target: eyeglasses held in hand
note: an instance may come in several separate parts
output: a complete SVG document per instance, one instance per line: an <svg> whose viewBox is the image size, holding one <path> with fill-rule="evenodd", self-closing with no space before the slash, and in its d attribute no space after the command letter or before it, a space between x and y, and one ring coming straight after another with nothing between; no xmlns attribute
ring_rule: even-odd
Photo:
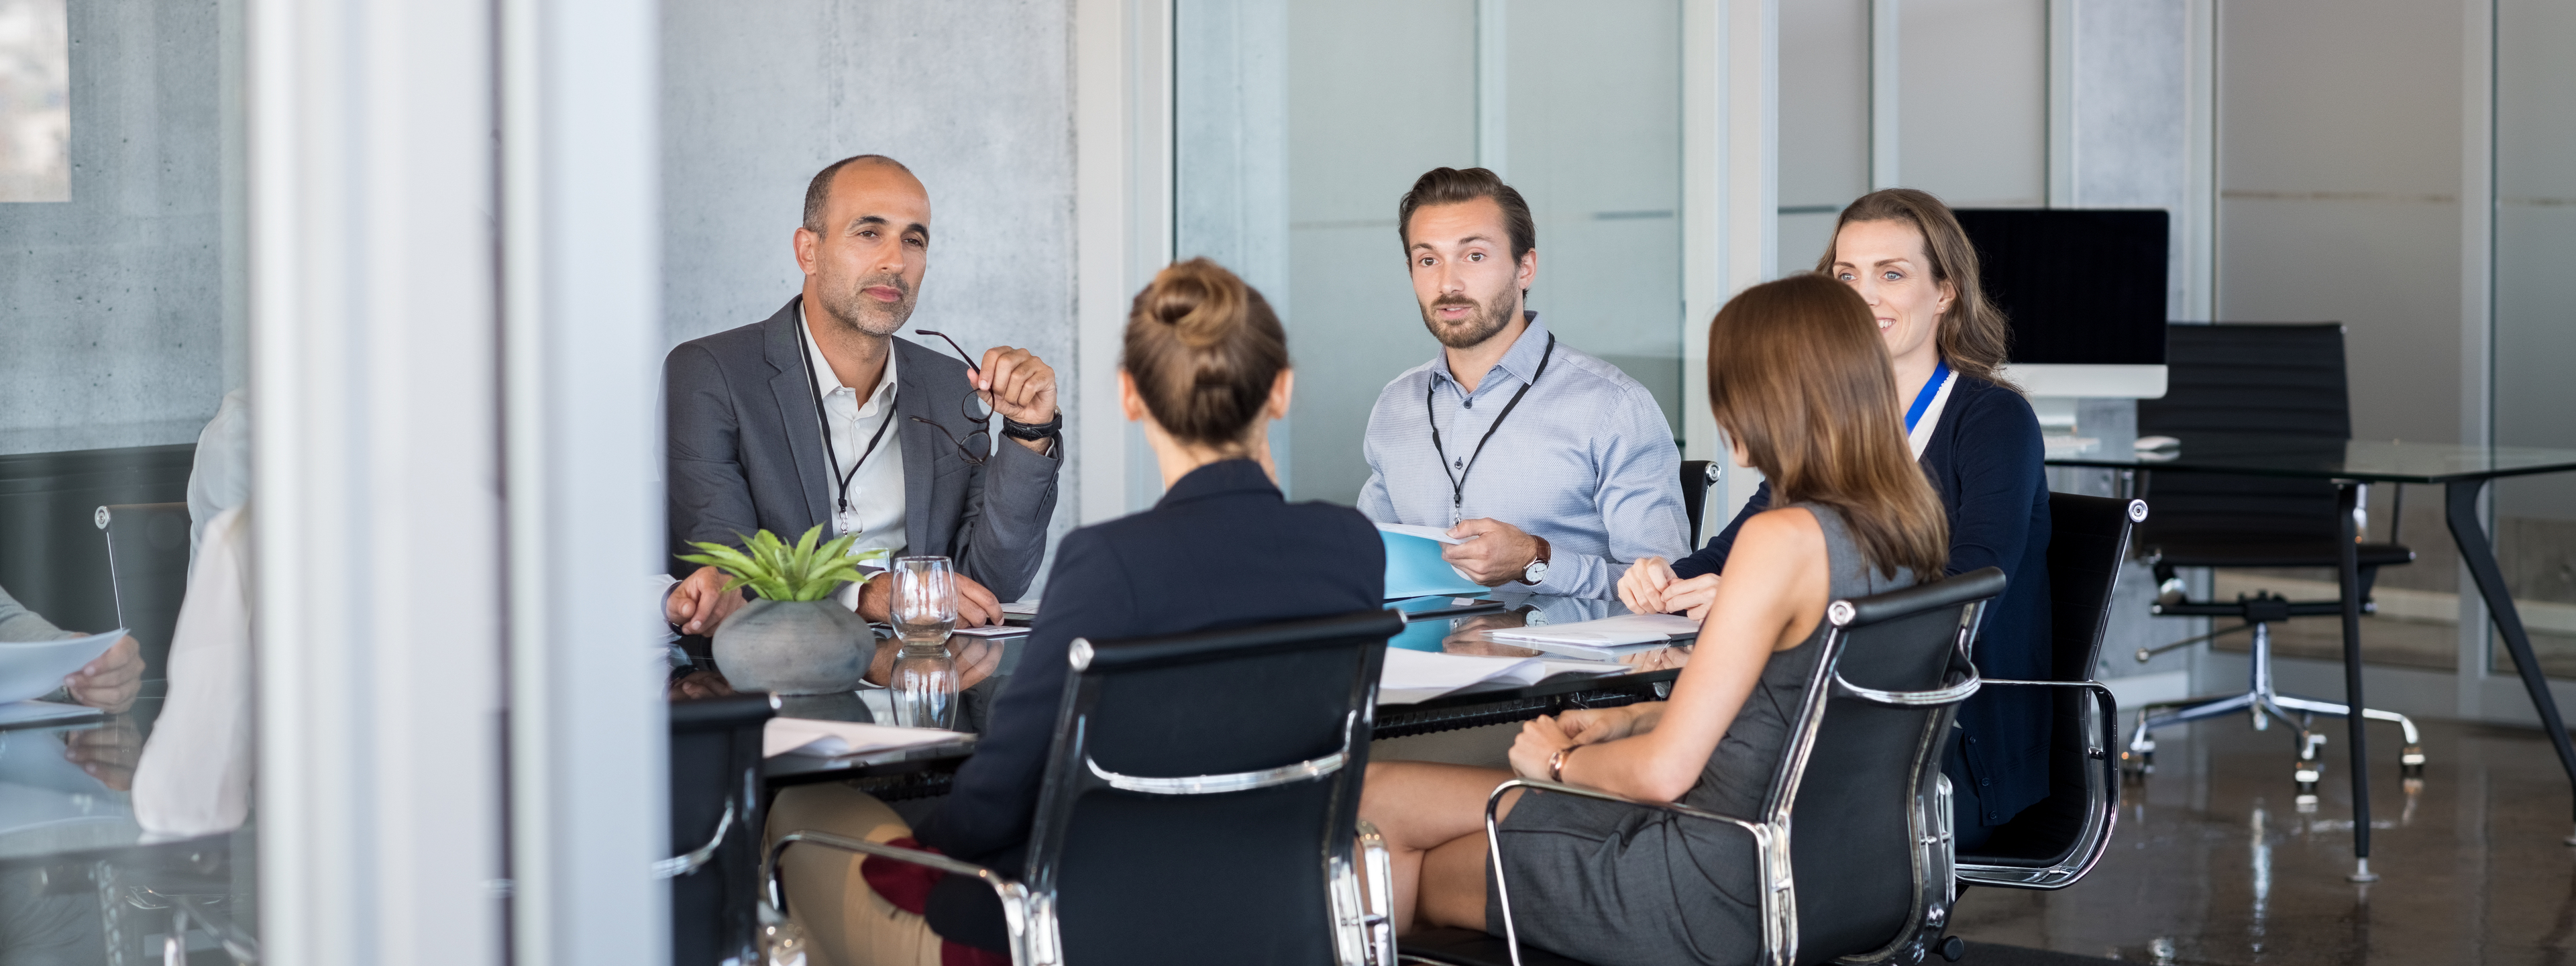
<svg viewBox="0 0 2576 966"><path fill-rule="evenodd" d="M978 427L961 441L947 427L932 420L916 416L909 417L911 421L930 426L938 431L960 451L962 459L970 465L979 465L988 461L991 452L990 425L991 411L978 412L980 396L970 383L969 391L961 402L961 414L966 421ZM917 335L936 336L951 346L966 363L972 376L980 378L980 368L976 365L974 357L943 333L931 330L916 330Z"/></svg>

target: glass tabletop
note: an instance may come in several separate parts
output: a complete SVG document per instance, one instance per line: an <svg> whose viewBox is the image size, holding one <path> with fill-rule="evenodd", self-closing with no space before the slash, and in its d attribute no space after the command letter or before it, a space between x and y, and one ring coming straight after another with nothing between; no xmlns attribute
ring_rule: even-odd
<svg viewBox="0 0 2576 966"><path fill-rule="evenodd" d="M2203 433L2180 438L2180 448L2157 451L2091 453L2046 459L2053 466L2224 473L2278 477L2410 483L2439 483L2576 470L2576 450L2244 434Z"/></svg>
<svg viewBox="0 0 2576 966"><path fill-rule="evenodd" d="M1495 639L1492 632L1605 618L1630 613L1618 601L1528 594L1505 590L1475 598L1429 598L1388 604L1418 613L1499 603L1502 611L1416 621L1389 642L1390 647L1478 656L1539 658L1574 663L1624 665L1625 671L1606 675L1583 670L1557 673L1535 681L1490 681L1416 702L1380 706L1381 731L1427 715L1436 716L1464 706L1483 706L1604 690L1644 690L1676 676L1691 652L1687 641L1620 648L1612 653L1580 648L1544 649ZM890 774L935 769L973 753L971 741L877 752L839 758L785 755L770 759L763 772L773 780L812 779L855 771ZM961 695L956 730L979 735L988 724L991 706L1017 665L1026 636L995 638L952 637L951 650L992 646L1003 651L993 674L969 683ZM885 690L872 690L843 694L781 698L783 716L882 723L892 721Z"/></svg>

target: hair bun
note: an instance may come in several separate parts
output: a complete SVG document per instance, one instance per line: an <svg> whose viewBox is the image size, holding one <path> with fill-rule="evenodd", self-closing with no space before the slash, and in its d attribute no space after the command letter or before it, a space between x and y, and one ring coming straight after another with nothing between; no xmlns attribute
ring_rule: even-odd
<svg viewBox="0 0 2576 966"><path fill-rule="evenodd" d="M1240 324L1244 311L1241 293L1242 283L1210 261L1195 259L1168 267L1149 291L1153 298L1150 316L1173 327L1180 342L1189 349L1202 350L1219 344Z"/></svg>
<svg viewBox="0 0 2576 966"><path fill-rule="evenodd" d="M1196 258L1167 266L1135 297L1120 363L1133 377L1157 423L1179 438L1214 445L1232 444L1259 417L1275 378L1288 364L1284 331L1264 298L1231 272L1205 258Z"/></svg>

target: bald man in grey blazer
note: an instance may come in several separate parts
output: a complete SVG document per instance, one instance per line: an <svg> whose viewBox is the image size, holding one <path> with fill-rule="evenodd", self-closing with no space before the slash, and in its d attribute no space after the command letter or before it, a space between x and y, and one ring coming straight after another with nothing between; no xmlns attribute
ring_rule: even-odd
<svg viewBox="0 0 2576 966"><path fill-rule="evenodd" d="M805 275L803 291L767 320L681 344L665 359L669 521L673 557L697 540L738 546L744 536L764 528L791 542L817 524L830 536L859 533L854 549L951 557L958 577L961 626L998 623L1000 602L1024 595L1040 564L1064 456L1055 373L1026 349L992 347L973 363L898 336L913 311L930 241L929 198L912 172L887 157L862 155L827 166L810 184L794 250ZM742 601L722 591L723 575L675 560L667 617L684 632L707 633ZM888 579L849 588L843 602L871 620L887 620ZM995 433L971 418L988 410L1001 418ZM889 660L881 655L869 678L880 682Z"/></svg>

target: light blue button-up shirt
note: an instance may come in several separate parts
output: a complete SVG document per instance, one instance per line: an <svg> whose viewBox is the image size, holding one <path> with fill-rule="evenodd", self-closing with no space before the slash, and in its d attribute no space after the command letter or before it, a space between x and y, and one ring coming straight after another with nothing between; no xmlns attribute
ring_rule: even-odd
<svg viewBox="0 0 2576 966"><path fill-rule="evenodd" d="M1357 507L1375 522L1448 527L1463 519L1491 518L1547 539L1553 551L1545 580L1531 593L1615 598L1617 579L1631 561L1650 555L1672 558L1688 552L1687 519L1679 486L1680 455L1658 405L1646 388L1613 365L1558 340L1540 381L1534 382L1550 333L1531 312L1528 327L1472 394L1465 393L1449 369L1445 352L1397 377L1385 387L1371 414L1363 448L1372 472ZM1496 430L1471 468L1478 441L1525 384L1530 391ZM1467 478L1454 509L1451 475L1463 473ZM1430 436L1436 419L1443 445L1436 450Z"/></svg>

